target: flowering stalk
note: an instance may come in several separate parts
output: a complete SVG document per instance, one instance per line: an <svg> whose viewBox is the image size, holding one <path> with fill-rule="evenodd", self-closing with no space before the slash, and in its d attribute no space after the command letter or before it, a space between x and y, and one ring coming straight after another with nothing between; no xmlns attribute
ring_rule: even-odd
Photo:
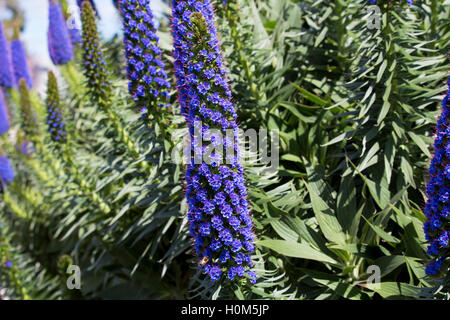
<svg viewBox="0 0 450 320"><path fill-rule="evenodd" d="M20 294L23 300L29 300L32 298L28 294L26 289L22 283L19 268L13 263L13 259L12 257L13 251L9 242L5 235L2 234L2 230L0 230L0 270L4 268L7 272L9 279L14 286L17 293Z"/></svg>
<svg viewBox="0 0 450 320"><path fill-rule="evenodd" d="M47 115L47 120L48 130L52 139L59 150L62 158L66 163L71 172L71 175L84 192L90 196L94 203L98 204L100 209L105 213L109 213L111 209L101 197L83 177L77 165L73 160L70 150L67 146L67 133L64 131L65 123L62 118L62 115L57 81L55 76L51 70L48 74L47 91L47 96L46 103L48 112Z"/></svg>
<svg viewBox="0 0 450 320"><path fill-rule="evenodd" d="M48 34L48 43L49 51L52 62L56 65L60 65L65 64L73 58L73 47L68 29L63 14L61 5L58 0L49 0L49 26L47 36Z"/></svg>
<svg viewBox="0 0 450 320"><path fill-rule="evenodd" d="M448 259L450 251L449 248L449 239L450 233L449 229L450 203L450 106L449 102L450 96L450 76L447 81L448 88L442 103L442 113L437 123L436 134L434 145L434 155L431 161L429 172L429 181L426 188L428 199L425 208L425 213L427 220L424 224L424 231L429 244L427 253L434 258L428 265L426 269L426 273L431 276L447 271L443 265Z"/></svg>
<svg viewBox="0 0 450 320"><path fill-rule="evenodd" d="M2 89L0 87L0 135L2 135L6 133L9 129L10 128L8 111L6 105Z"/></svg>
<svg viewBox="0 0 450 320"><path fill-rule="evenodd" d="M129 81L129 91L143 113L155 111L158 112L159 107L166 107L169 96L169 92L170 84L167 80L167 76L161 56L162 52L158 45L159 38L156 34L157 30L153 20L153 16L149 0L120 0L119 3L123 19L124 33L125 54L127 59L127 73Z"/></svg>
<svg viewBox="0 0 450 320"><path fill-rule="evenodd" d="M129 81L129 91L137 105L142 116L148 121L156 121L165 141L169 141L173 147L173 142L169 137L166 129L167 124L163 123L160 114L163 109L169 106L169 92L170 86L162 57L162 51L158 45L159 38L156 33L157 29L154 23L153 14L151 9L149 0L120 0L118 3L123 18L124 36L125 53L127 60L127 73ZM153 115L154 120L149 118Z"/></svg>
<svg viewBox="0 0 450 320"><path fill-rule="evenodd" d="M40 142L39 131L39 126L36 115L33 109L27 85L25 79L21 79L19 85L20 100L21 114L22 120L21 127L25 135L25 140L21 145L21 149L28 150L29 141L36 143ZM23 152L25 156L28 153Z"/></svg>
<svg viewBox="0 0 450 320"><path fill-rule="evenodd" d="M14 71L12 66L11 55L9 44L4 33L3 27L3 23L0 22L0 86L4 87L9 88L15 87Z"/></svg>
<svg viewBox="0 0 450 320"><path fill-rule="evenodd" d="M90 95L94 102L104 106L110 103L109 102L111 91L111 86L108 77L108 73L103 53L100 44L98 32L92 6L88 1L83 2L81 18L83 31L82 33L83 43L83 68L84 74L87 80L87 88Z"/></svg>
<svg viewBox="0 0 450 320"><path fill-rule="evenodd" d="M110 104L111 94L111 86L108 77L108 73L101 48L93 9L89 1L84 1L82 8L83 46L83 62L84 74L87 80L87 89L94 103L98 104L108 115L120 137L123 142L127 147L129 151L135 159L139 157L139 151L137 147L132 141L128 132L124 129L120 120L112 109Z"/></svg>
<svg viewBox="0 0 450 320"><path fill-rule="evenodd" d="M28 140L35 142L39 141L39 127L36 114L33 109L27 85L25 79L21 79L19 84L19 88L21 104L22 128Z"/></svg>
<svg viewBox="0 0 450 320"><path fill-rule="evenodd" d="M31 88L33 85L30 74L26 55L25 50L22 43L18 37L18 32L16 29L14 38L11 42L11 49L12 61L14 70L14 74L17 86L20 86L21 79L24 79L28 88Z"/></svg>
<svg viewBox="0 0 450 320"><path fill-rule="evenodd" d="M50 71L48 74L47 93L46 103L47 109L47 120L48 130L50 134L52 140L58 144L55 145L59 146L66 142L67 138L66 133L64 129L65 125L60 107L60 102L57 82L54 73Z"/></svg>
<svg viewBox="0 0 450 320"><path fill-rule="evenodd" d="M221 279L236 280L247 277L253 284L256 280L256 273L247 269L254 266L250 256L255 250L252 227L253 223L250 217L244 174L239 155L239 146L237 142L238 128L236 121L237 116L234 107L222 60L215 24L213 11L210 0L194 1L173 0L173 17L172 24L174 44L175 71L182 109L187 121L191 139L191 149L195 156L188 160L186 175L186 195L189 207L188 216L195 254L200 258L199 267L214 281ZM226 161L222 162L218 153L214 152L207 154L207 149L223 146L227 151ZM196 135L200 135L201 144Z"/></svg>
<svg viewBox="0 0 450 320"><path fill-rule="evenodd" d="M66 149L65 153L62 153L62 157L64 161L67 165L70 171L69 176L73 177L75 181L80 187L83 193L89 196L92 201L97 204L99 209L105 214L109 214L111 212L111 208L99 194L95 190L84 178L83 175L78 166L74 161L70 152Z"/></svg>
<svg viewBox="0 0 450 320"><path fill-rule="evenodd" d="M38 124L36 120L36 116L33 111L32 105L27 87L24 80L22 78L20 89L20 100L21 112L23 120L22 124L22 128L25 133L25 139L22 138L23 133L20 131L18 140L20 144L16 147L25 157L21 158L27 166L32 169L41 181L48 185L55 185L54 179L50 181L47 174L38 161L37 160L27 156L35 152L36 142L43 151L43 146L39 143L41 142L37 134L39 133ZM54 160L48 161L47 153L41 152L47 162L51 164L52 170L59 175L61 175L61 171L57 168ZM9 153L14 153L15 151L13 147L6 141L5 145L7 148ZM29 140L34 140L35 145L31 144ZM27 120L31 118L31 122Z"/></svg>

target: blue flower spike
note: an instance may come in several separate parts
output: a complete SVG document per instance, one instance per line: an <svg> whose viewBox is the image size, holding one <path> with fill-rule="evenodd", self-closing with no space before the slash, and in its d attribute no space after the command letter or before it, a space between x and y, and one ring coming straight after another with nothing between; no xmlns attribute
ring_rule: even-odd
<svg viewBox="0 0 450 320"><path fill-rule="evenodd" d="M251 256L255 249L254 240L253 224L250 214L244 170L240 163L237 118L219 44L212 6L210 0L192 1L172 0L173 10L172 31L174 39L174 48L175 70L180 104L190 132L191 146L194 156L189 159L186 174L186 195L189 207L188 217L194 250L199 262L199 268L208 275L211 281L239 281L246 278L251 283L256 283L256 273L250 269L254 266ZM227 150L227 156L224 160L217 152L206 156L206 148L222 144ZM202 140L202 147L198 143L198 138Z"/></svg>
<svg viewBox="0 0 450 320"><path fill-rule="evenodd" d="M436 137L434 143L434 153L429 170L429 180L426 187L426 191L428 198L425 208L425 213L427 220L424 224L424 230L428 246L427 253L433 258L426 268L426 274L430 276L435 276L442 272L447 272L442 267L448 259L450 253L449 246L449 239L450 233L448 229L450 214L450 106L449 102L450 96L450 76L447 81L448 88L442 103L442 111L437 123L436 132Z"/></svg>
<svg viewBox="0 0 450 320"><path fill-rule="evenodd" d="M47 34L48 38L48 44L49 52L52 62L56 65L61 65L65 64L70 61L73 57L73 46L70 34L68 30L66 22L63 14L62 7L58 0L49 0L49 26Z"/></svg>

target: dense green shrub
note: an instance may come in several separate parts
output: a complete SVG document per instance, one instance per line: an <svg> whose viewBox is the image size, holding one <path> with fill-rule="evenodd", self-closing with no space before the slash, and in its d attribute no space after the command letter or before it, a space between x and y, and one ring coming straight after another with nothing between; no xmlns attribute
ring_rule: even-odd
<svg viewBox="0 0 450 320"><path fill-rule="evenodd" d="M117 36L109 42L83 37L104 57L106 68L101 70L102 84L112 85L107 91L97 92L95 73L82 75L87 53L78 45L75 59L59 69L58 86L51 91L59 96L59 107L66 122L67 142L62 148L46 131L46 110L43 100L33 92L22 92L22 104L32 105L39 121L39 138L32 139L25 134L20 114L20 101L17 89L8 89L7 102L11 117L11 130L2 139L1 149L11 158L16 174L14 181L3 188L0 223L4 225L0 261L6 257L18 267L12 271L0 264L0 286L11 288L11 295L20 298L89 298L266 299L311 299L448 298L448 266L435 279L425 276L427 242L423 231L426 182L436 123L448 73L448 59L450 4L448 0L415 0L411 6L404 2L378 1L381 14L381 29L368 28L368 0L218 0L214 2L221 44L240 127L244 129L267 129L280 135L280 165L277 173L267 174L266 166L250 158L244 164L257 242L253 259L258 279L255 285L225 282L211 283L199 269L190 240L184 182L185 164L174 161L175 150L188 132L180 109L173 63L169 5L158 31L162 56L171 84L170 105L145 119L137 113L135 102L128 92L122 38ZM82 290L66 290L66 270L69 264L79 265L82 271ZM373 265L381 270L381 285L369 282ZM34 151L25 155L15 146L33 140ZM96 28L94 15L83 27ZM20 267L33 264L33 268Z"/></svg>

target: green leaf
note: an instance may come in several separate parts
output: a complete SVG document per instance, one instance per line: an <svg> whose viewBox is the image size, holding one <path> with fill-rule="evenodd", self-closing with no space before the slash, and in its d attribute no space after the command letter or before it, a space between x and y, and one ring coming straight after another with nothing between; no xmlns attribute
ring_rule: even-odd
<svg viewBox="0 0 450 320"><path fill-rule="evenodd" d="M329 241L341 244L345 244L346 237L338 220L334 210L328 205L334 201L326 185L317 173L312 168L310 164L306 165L308 176L308 183L304 182L308 190L314 213L320 228L324 235ZM304 158L304 162L307 163L307 162Z"/></svg>
<svg viewBox="0 0 450 320"><path fill-rule="evenodd" d="M278 105L283 107L290 111L290 112L300 120L306 123L312 123L316 122L316 118L303 115L297 108L294 104L287 103L283 102L282 102L278 104Z"/></svg>
<svg viewBox="0 0 450 320"><path fill-rule="evenodd" d="M377 76L376 79L377 84L380 81L387 66L388 60L384 59L382 64L378 70Z"/></svg>
<svg viewBox="0 0 450 320"><path fill-rule="evenodd" d="M347 176L342 179L339 191L337 198L337 217L344 230L353 238L356 236L358 228L360 217L360 211L356 211L356 191L353 177Z"/></svg>
<svg viewBox="0 0 450 320"><path fill-rule="evenodd" d="M392 243L400 243L400 240L397 238L385 232L384 230L377 226L369 222L370 221L363 216L362 216L368 225L373 229L376 234L386 241Z"/></svg>
<svg viewBox="0 0 450 320"><path fill-rule="evenodd" d="M377 125L380 125L381 123L384 119L388 113L390 109L391 105L389 101L384 101L380 112L377 121Z"/></svg>
<svg viewBox="0 0 450 320"><path fill-rule="evenodd" d="M331 105L331 103L322 99L316 95L302 88L296 84L295 83L291 83L291 85L295 87L301 93L304 98L310 101L315 104L323 107L327 107Z"/></svg>
<svg viewBox="0 0 450 320"><path fill-rule="evenodd" d="M351 161L350 162L351 164L367 186L371 195L379 207L383 209L389 204L390 197L390 193L388 188L384 185L381 183L376 184L375 182L368 178L359 171Z"/></svg>
<svg viewBox="0 0 450 320"><path fill-rule="evenodd" d="M379 266L380 268L381 273L381 277L383 277L387 275L402 265L406 262L406 260L404 256L392 255L390 256L384 256L379 258L373 262L373 265Z"/></svg>
<svg viewBox="0 0 450 320"><path fill-rule="evenodd" d="M328 30L328 28L326 25L321 31L319 35L318 35L314 44L314 47L317 47L323 40L327 34Z"/></svg>
<svg viewBox="0 0 450 320"><path fill-rule="evenodd" d="M373 145L361 161L359 165L358 166L358 170L362 172L363 171L367 168L379 162L378 161L377 153L380 149L379 143L377 142L373 144Z"/></svg>
<svg viewBox="0 0 450 320"><path fill-rule="evenodd" d="M284 160L291 161L295 162L302 163L302 161L300 157L296 155L292 154L285 154L281 156L281 159Z"/></svg>
<svg viewBox="0 0 450 320"><path fill-rule="evenodd" d="M384 298L389 298L410 297L415 297L417 298L420 293L420 289L412 286L405 283L397 282L382 282L380 283L372 283L362 284L360 285L379 294Z"/></svg>
<svg viewBox="0 0 450 320"><path fill-rule="evenodd" d="M358 287L350 284L346 282L339 279L339 277L322 272L301 268L301 271L311 277L314 281L319 283L331 289L338 295L345 298L353 300L360 300L367 297Z"/></svg>
<svg viewBox="0 0 450 320"><path fill-rule="evenodd" d="M424 153L427 157L431 157L431 154L428 148L428 146L421 137L417 135L412 131L408 131L407 133L411 138Z"/></svg>
<svg viewBox="0 0 450 320"><path fill-rule="evenodd" d="M413 170L409 160L408 160L406 156L402 156L401 158L400 165L401 169L404 174L406 181L412 185L414 187L416 187L416 183L415 185Z"/></svg>
<svg viewBox="0 0 450 320"><path fill-rule="evenodd" d="M339 135L328 142L324 144L320 145L323 147L327 146L343 141L352 137L355 133L354 131L347 131L349 132L345 132Z"/></svg>
<svg viewBox="0 0 450 320"><path fill-rule="evenodd" d="M332 258L325 254L319 251L314 249L306 243L299 243L291 241L283 240L262 240L256 242L256 245L263 246L267 247L281 254L289 257L313 260L326 263L334 264L338 264L338 262Z"/></svg>
<svg viewBox="0 0 450 320"><path fill-rule="evenodd" d="M297 242L299 237L297 233L291 229L290 228L287 224L282 221L278 220L271 220L270 224L274 229L277 234L284 239L288 241L290 241Z"/></svg>
<svg viewBox="0 0 450 320"><path fill-rule="evenodd" d="M419 262L422 260L416 258L410 257L405 257L405 260L409 267L410 267L414 274L421 283L428 287L429 283L424 279L427 279L423 263Z"/></svg>

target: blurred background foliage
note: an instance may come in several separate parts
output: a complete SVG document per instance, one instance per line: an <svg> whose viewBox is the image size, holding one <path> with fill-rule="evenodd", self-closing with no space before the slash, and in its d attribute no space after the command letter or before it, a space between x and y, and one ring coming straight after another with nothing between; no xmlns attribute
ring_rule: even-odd
<svg viewBox="0 0 450 320"><path fill-rule="evenodd" d="M172 161L173 141L182 141L186 128L176 103L176 92L172 92L172 107L147 126L138 116L127 91L122 43L120 35L103 44L113 86L112 108L139 151L137 156L131 155L105 110L91 103L84 88L79 54L75 62L61 67L59 81L61 98L70 138L66 149L62 153L42 130L35 152L26 156L10 147L9 154L14 163L17 177L4 191L0 217L2 249L0 259L15 261L15 268L0 267L0 284L11 298L62 299L378 299L448 298L449 275L432 279L425 277L426 245L422 227L424 220L425 186L435 125L448 73L448 59L450 4L447 0L415 0L414 4L381 2L382 29L368 29L367 0L228 0L227 5L215 0L218 25L241 128L277 130L280 136L280 168L276 175L263 174L264 166L250 161L246 165L249 193L258 240L255 258L259 280L252 286L212 284L204 280L193 260L187 226L183 179L184 166ZM167 69L172 71L170 17L168 2L159 31ZM82 290L68 290L66 269L69 264L79 265L82 271ZM8 100L15 126L8 140L20 138L19 99L12 91ZM32 93L32 102L44 126L45 113L44 100ZM380 266L381 285L369 284L370 265Z"/></svg>

